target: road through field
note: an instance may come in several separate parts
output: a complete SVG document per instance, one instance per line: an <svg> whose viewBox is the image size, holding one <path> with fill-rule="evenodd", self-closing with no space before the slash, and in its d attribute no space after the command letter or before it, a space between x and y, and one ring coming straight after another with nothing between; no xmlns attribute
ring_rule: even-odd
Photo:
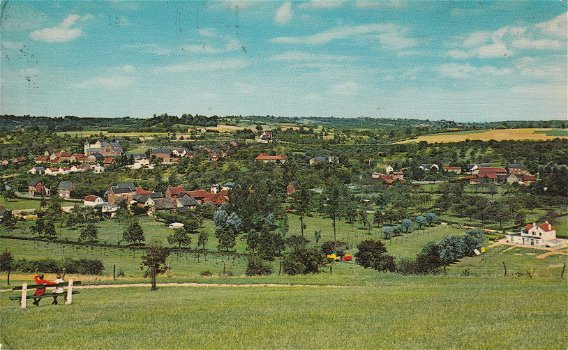
<svg viewBox="0 0 568 350"><path fill-rule="evenodd" d="M318 288L316 287L338 288L351 288L354 286L328 285L293 284L283 284L267 283L251 284L253 283L245 284L233 284L211 283L158 283L157 287L246 287L311 287ZM143 287L149 287L150 283L133 283L131 284L117 284L95 285L83 285L74 287L74 288L87 289L116 288Z"/></svg>

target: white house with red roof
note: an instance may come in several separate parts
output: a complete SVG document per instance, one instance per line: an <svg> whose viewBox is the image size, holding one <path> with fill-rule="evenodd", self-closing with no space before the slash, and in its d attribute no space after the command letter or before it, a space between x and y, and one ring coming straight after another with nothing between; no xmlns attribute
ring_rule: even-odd
<svg viewBox="0 0 568 350"><path fill-rule="evenodd" d="M104 201L102 198L95 195L88 195L84 198L84 202L83 202L85 206L89 206L93 207L96 206L101 205L105 202Z"/></svg>
<svg viewBox="0 0 568 350"><path fill-rule="evenodd" d="M275 155L270 155L266 153L261 153L255 158L255 162L256 161L267 163L271 163L282 164L287 160L287 156L285 154Z"/></svg>
<svg viewBox="0 0 568 350"><path fill-rule="evenodd" d="M555 246L563 242L563 241L556 238L556 230L547 220L545 223L538 225L536 223L528 224L522 229L520 233L507 235L507 243L518 245L531 246L549 246L547 247Z"/></svg>

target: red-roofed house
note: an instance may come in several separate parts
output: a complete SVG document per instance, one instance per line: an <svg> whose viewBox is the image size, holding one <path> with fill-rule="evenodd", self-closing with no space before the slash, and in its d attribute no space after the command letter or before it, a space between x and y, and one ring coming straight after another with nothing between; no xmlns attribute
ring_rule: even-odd
<svg viewBox="0 0 568 350"><path fill-rule="evenodd" d="M168 198L177 198L185 192L185 190L183 186L170 186L166 189L165 193L165 197Z"/></svg>
<svg viewBox="0 0 568 350"><path fill-rule="evenodd" d="M84 199L84 205L87 206L94 206L101 205L105 202L104 201L102 198L95 195L87 195Z"/></svg>
<svg viewBox="0 0 568 350"><path fill-rule="evenodd" d="M461 167L457 166L443 166L443 170L446 172L449 172L457 174L461 174L462 170Z"/></svg>
<svg viewBox="0 0 568 350"><path fill-rule="evenodd" d="M267 163L283 164L287 160L287 156L283 154L271 156L266 153L261 153L255 158L255 162L256 161Z"/></svg>
<svg viewBox="0 0 568 350"><path fill-rule="evenodd" d="M522 175L520 183L526 186L528 186L536 182L536 176L534 175L530 175L526 174L528 175Z"/></svg>
<svg viewBox="0 0 568 350"><path fill-rule="evenodd" d="M539 226L535 223L527 224L519 234L507 234L507 243L514 244L530 246L554 246L563 242L563 241L556 239L556 229L547 221Z"/></svg>
<svg viewBox="0 0 568 350"><path fill-rule="evenodd" d="M501 181L505 181L508 176L506 169L501 167L481 167L473 172L473 175L476 175L479 180L483 180L486 179L494 182Z"/></svg>
<svg viewBox="0 0 568 350"><path fill-rule="evenodd" d="M206 203L206 198L208 198L212 195L211 193L204 190L195 190L193 191L187 191L186 194L194 198L198 204L203 204L205 201Z"/></svg>
<svg viewBox="0 0 568 350"><path fill-rule="evenodd" d="M149 195L155 193L152 191L146 190L140 187L136 187L135 192L139 195Z"/></svg>

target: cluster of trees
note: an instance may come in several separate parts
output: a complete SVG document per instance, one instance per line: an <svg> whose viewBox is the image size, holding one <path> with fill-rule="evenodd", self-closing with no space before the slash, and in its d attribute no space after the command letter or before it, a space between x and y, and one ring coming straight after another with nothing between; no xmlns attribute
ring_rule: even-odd
<svg viewBox="0 0 568 350"><path fill-rule="evenodd" d="M383 231L384 239L391 239L392 237L399 236L410 231L413 226L416 226L419 230L423 229L427 225L432 225L436 222L437 218L436 214L432 212L429 212L424 215L419 215L415 217L414 221L409 218L405 218L401 221L399 225L393 226L384 226ZM375 219L377 216L375 214Z"/></svg>
<svg viewBox="0 0 568 350"><path fill-rule="evenodd" d="M46 258L46 259L31 260L23 259L18 259L13 261L12 270L28 273L42 272L49 273L59 273L64 270L68 273L79 274L101 275L104 269L104 265L101 260L93 259L73 259L67 258L63 260L59 260Z"/></svg>
<svg viewBox="0 0 568 350"><path fill-rule="evenodd" d="M441 268L453 263L466 256L470 256L474 255L474 251L481 249L484 239L484 235L483 231L477 230L468 230L463 236L455 235L450 235L445 237L440 241L436 243L428 243L414 259L401 259L397 266L397 271L402 274L434 274L439 272Z"/></svg>

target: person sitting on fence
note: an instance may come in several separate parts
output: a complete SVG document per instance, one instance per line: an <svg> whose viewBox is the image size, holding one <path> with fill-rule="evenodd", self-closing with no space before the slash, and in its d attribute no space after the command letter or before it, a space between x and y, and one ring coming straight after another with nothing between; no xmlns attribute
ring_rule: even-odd
<svg viewBox="0 0 568 350"><path fill-rule="evenodd" d="M53 300L52 304L57 305L58 303L57 299L60 295L64 297L64 287L62 286L56 286L54 292ZM56 284L60 284L65 282L64 279L66 273L64 268L62 274L58 274L57 273L56 278L53 282Z"/></svg>
<svg viewBox="0 0 568 350"><path fill-rule="evenodd" d="M40 297L44 295L46 290L45 286L48 285L53 285L57 283L53 282L44 279L44 275L43 274L39 274L39 275L34 276L34 280L37 285L43 285L37 287L33 295L36 296ZM41 298L34 298L34 300L33 304L37 306L39 306L39 301L40 303Z"/></svg>

